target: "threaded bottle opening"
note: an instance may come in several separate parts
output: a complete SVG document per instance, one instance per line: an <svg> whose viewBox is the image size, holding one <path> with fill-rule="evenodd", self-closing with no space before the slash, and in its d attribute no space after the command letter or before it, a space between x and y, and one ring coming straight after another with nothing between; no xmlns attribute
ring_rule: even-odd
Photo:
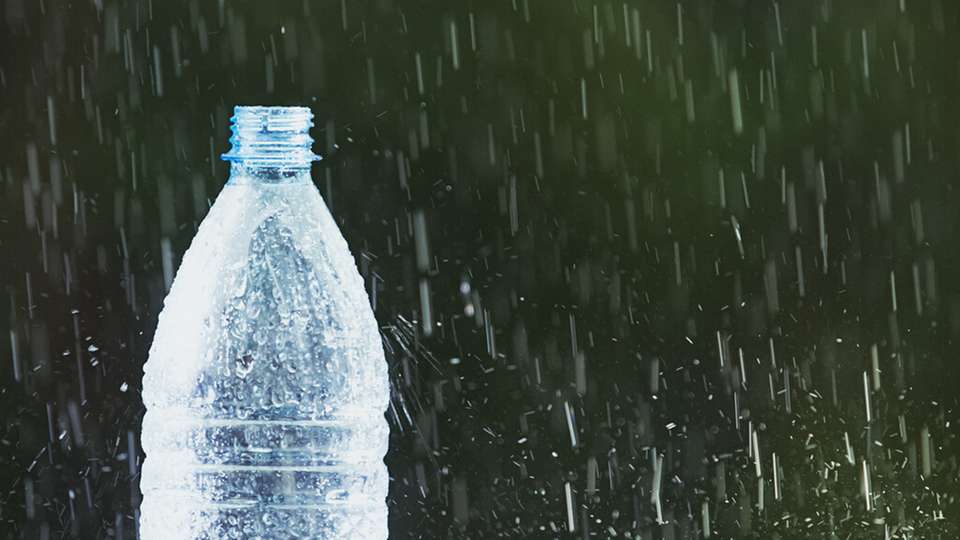
<svg viewBox="0 0 960 540"><path fill-rule="evenodd" d="M308 131L313 125L313 115L309 107L253 106L235 106L232 119L232 135L230 139L232 146L229 152L222 155L223 160L255 167L259 166L282 168L309 168L312 162L322 158L312 152L312 139Z"/></svg>

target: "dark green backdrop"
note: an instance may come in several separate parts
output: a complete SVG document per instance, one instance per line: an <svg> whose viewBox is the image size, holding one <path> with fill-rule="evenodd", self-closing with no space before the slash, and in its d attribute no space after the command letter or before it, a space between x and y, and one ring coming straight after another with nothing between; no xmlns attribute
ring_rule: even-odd
<svg viewBox="0 0 960 540"><path fill-rule="evenodd" d="M958 538L960 265L955 245L958 228L960 9L952 0L342 0L265 2L212 0L0 0L0 538L134 538L138 503L140 378L168 277L224 180L229 116L234 104L304 104L316 114L316 182L348 238L375 303L392 369L391 530L394 538Z"/></svg>

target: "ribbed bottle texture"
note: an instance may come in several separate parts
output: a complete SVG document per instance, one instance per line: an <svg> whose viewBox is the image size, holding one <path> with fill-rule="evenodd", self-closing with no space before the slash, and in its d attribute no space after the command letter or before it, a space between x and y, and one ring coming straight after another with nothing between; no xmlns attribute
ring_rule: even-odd
<svg viewBox="0 0 960 540"><path fill-rule="evenodd" d="M309 176L311 115L306 108L237 107L234 118L233 150L223 157L234 162L230 177L184 256L161 313L144 374L143 468L140 533L143 540L214 539L383 539L387 537L387 471L382 459L387 450L388 427L383 416L390 392L379 333L354 259Z"/></svg>

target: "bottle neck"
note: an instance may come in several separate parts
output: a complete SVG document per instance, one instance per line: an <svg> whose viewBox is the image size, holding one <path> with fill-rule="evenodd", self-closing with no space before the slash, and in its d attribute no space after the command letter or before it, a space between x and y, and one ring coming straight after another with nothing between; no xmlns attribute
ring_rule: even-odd
<svg viewBox="0 0 960 540"><path fill-rule="evenodd" d="M321 158L311 151L313 140L309 133L313 116L309 108L296 107L236 106L232 120L231 150L221 157L232 164L230 183L284 183L310 181L310 165Z"/></svg>
<svg viewBox="0 0 960 540"><path fill-rule="evenodd" d="M239 161L231 161L229 184L277 184L308 183L312 182L309 162L302 166L273 166L255 162Z"/></svg>

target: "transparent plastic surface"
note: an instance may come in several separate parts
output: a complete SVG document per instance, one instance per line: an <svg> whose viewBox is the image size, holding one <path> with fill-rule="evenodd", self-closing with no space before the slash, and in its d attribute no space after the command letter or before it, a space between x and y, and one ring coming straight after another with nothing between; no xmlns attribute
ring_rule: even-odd
<svg viewBox="0 0 960 540"><path fill-rule="evenodd" d="M233 174L200 227L181 264L165 302L145 369L143 397L147 410L143 423L141 537L145 540L209 539L383 539L387 537L387 470L382 460L388 446L388 427L383 415L388 403L388 379L379 332L353 257L306 169L286 175L258 175L235 165Z"/></svg>

